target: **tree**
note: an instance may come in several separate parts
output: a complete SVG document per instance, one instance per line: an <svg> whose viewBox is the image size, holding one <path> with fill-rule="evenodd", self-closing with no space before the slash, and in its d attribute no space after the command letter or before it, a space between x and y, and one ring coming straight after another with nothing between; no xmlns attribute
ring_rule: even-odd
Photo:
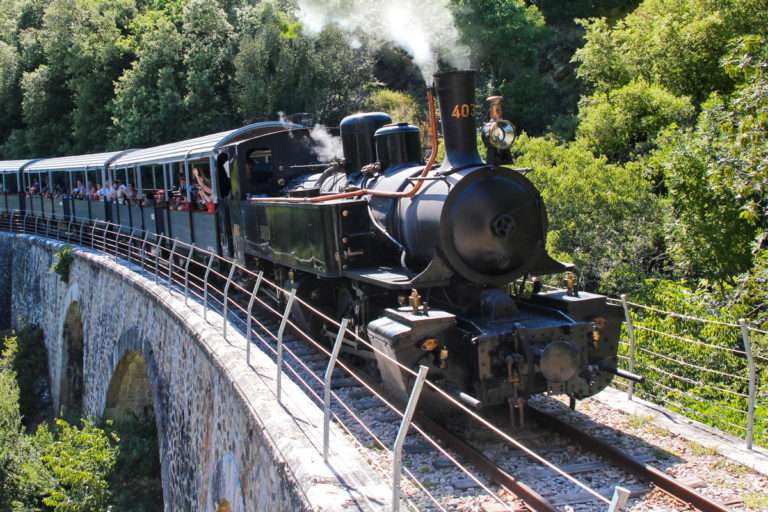
<svg viewBox="0 0 768 512"><path fill-rule="evenodd" d="M586 30L586 43L573 57L579 64L579 75L596 88L616 87L634 79L642 79L650 83L662 85L674 95L689 96L697 103L704 101L712 91L730 92L735 82L720 67L720 60L726 54L729 40L747 34L765 34L768 30L768 11L764 0L644 0L637 9L609 30L604 20L593 20L584 23Z"/></svg>
<svg viewBox="0 0 768 512"><path fill-rule="evenodd" d="M514 164L534 169L528 176L541 192L549 217L548 249L555 258L575 263L583 284L589 289L612 293L631 291L641 285L645 276L656 269L661 235L661 202L649 189L648 184L637 169L610 164L604 157L595 157L582 143L560 144L550 138L530 138L524 134L516 145L519 154Z"/></svg>
<svg viewBox="0 0 768 512"><path fill-rule="evenodd" d="M660 144L660 148L649 161L650 167L664 177L664 183L669 192L672 210L667 237L673 258L682 274L719 280L731 280L733 276L746 271L752 263L753 243L765 244L767 220L765 197L768 192L766 162L768 158L768 80L765 73L768 62L764 39L756 36L740 39L726 60L726 70L733 79L741 81L730 98L716 93L704 104L695 127L668 132Z"/></svg>
<svg viewBox="0 0 768 512"><path fill-rule="evenodd" d="M234 123L233 107L230 95L230 86L233 73L234 41L234 30L227 20L226 13L214 3L206 0L192 0L184 6L182 38L184 49L183 61L186 72L186 93L184 97L184 105L188 115L185 132L195 136L231 128Z"/></svg>
<svg viewBox="0 0 768 512"><path fill-rule="evenodd" d="M20 349L16 336L5 340L0 362L0 510L19 511L94 512L108 509L109 502L108 480L117 460L119 438L85 420L80 428L58 419L52 430L43 422L32 436L24 433L19 404L19 388L17 378L27 381L34 376L29 374L36 356L30 359L29 347Z"/></svg>
<svg viewBox="0 0 768 512"><path fill-rule="evenodd" d="M21 115L20 102L20 93L18 80L20 76L20 66L18 54L15 47L0 40L0 141L4 141L8 136L14 127L19 124Z"/></svg>
<svg viewBox="0 0 768 512"><path fill-rule="evenodd" d="M110 495L108 479L117 459L118 449L115 445L117 438L108 434L88 421L83 419L81 428L70 425L60 418L56 423L56 431L52 432L45 426L41 426L36 433L34 441L41 453L41 461L51 474L53 482L42 501L51 510L57 512L88 512L108 509Z"/></svg>
<svg viewBox="0 0 768 512"><path fill-rule="evenodd" d="M66 87L66 77L61 73L61 69L44 64L38 67L33 71L24 73L21 81L23 118L25 126L25 141L28 148L34 155L43 156L66 154L71 144L68 114L71 110L71 98Z"/></svg>
<svg viewBox="0 0 768 512"><path fill-rule="evenodd" d="M57 75L66 77L66 87L71 100L71 112L58 114L68 116L71 130L71 151L77 153L106 149L108 139L105 135L111 127L111 119L107 108L114 96L113 84L127 64L127 51L120 43L121 37L136 10L134 0L102 0L98 2L87 0L54 0L46 9L41 34L47 62L52 67L57 69Z"/></svg>
<svg viewBox="0 0 768 512"><path fill-rule="evenodd" d="M577 135L596 155L605 155L612 161L623 161L643 155L653 148L657 136L661 130L672 124L687 125L694 116L694 109L688 97L678 97L659 86L640 81L633 81L608 93L598 92L581 100Z"/></svg>
<svg viewBox="0 0 768 512"><path fill-rule="evenodd" d="M185 120L183 103L184 75L182 58L183 40L177 28L164 11L149 11L137 16L132 25L132 35L124 42L136 53L136 59L122 74L115 85L115 97L112 105L113 123L116 130L116 144L121 147L149 146L181 139Z"/></svg>
<svg viewBox="0 0 768 512"><path fill-rule="evenodd" d="M281 10L276 3L266 1L255 6L242 9L240 15L241 37L235 63L235 93L241 117L247 121L275 116L280 112L310 112L318 119L328 124L337 122L349 112L361 107L367 94L372 68L372 59L366 47L351 48L342 33L332 28L326 28L316 37L304 36L300 25L293 17Z"/></svg>
<svg viewBox="0 0 768 512"><path fill-rule="evenodd" d="M453 0L455 7L455 17L464 39L471 49L473 65L481 71L480 83L484 94L504 94L504 109L517 125L528 131L541 132L549 123L560 107L553 94L554 84L540 73L539 68L541 46L552 34L538 8L521 0Z"/></svg>

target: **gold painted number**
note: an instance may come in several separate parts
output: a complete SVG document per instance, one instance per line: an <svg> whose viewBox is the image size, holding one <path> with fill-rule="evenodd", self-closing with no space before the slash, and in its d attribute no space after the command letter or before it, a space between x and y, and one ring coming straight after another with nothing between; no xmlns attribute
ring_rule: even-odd
<svg viewBox="0 0 768 512"><path fill-rule="evenodd" d="M473 115L474 105L468 104L456 104L452 110L451 117L459 119L462 118L468 118Z"/></svg>

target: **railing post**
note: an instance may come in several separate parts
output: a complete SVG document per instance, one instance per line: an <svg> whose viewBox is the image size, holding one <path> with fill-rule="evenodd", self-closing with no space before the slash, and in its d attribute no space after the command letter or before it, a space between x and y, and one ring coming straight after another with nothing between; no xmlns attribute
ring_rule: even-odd
<svg viewBox="0 0 768 512"><path fill-rule="evenodd" d="M746 448L751 451L753 446L754 424L757 388L756 383L756 369L754 361L753 352L749 329L744 319L739 319L738 323L741 329L745 352L747 358L749 374L749 382L748 405L747 417L746 438Z"/></svg>
<svg viewBox="0 0 768 512"><path fill-rule="evenodd" d="M92 225L91 234L91 247L94 249L96 249L95 235L97 223L96 225L95 221Z"/></svg>
<svg viewBox="0 0 768 512"><path fill-rule="evenodd" d="M209 275L211 271L215 255L211 254L206 269L204 276L204 307L203 316L205 321L207 321L208 297L208 281Z"/></svg>
<svg viewBox="0 0 768 512"><path fill-rule="evenodd" d="M631 494L629 490L625 488L620 486L616 486L614 490L613 496L608 508L608 512L618 512L622 510L626 505L629 499Z"/></svg>
<svg viewBox="0 0 768 512"><path fill-rule="evenodd" d="M148 240L149 236L149 232L146 232L144 238L143 236L142 243L140 249L140 256L142 271L145 267L146 257L146 244Z"/></svg>
<svg viewBox="0 0 768 512"><path fill-rule="evenodd" d="M263 271L259 271L249 302L247 311L246 350L246 355L247 365L250 366L251 341L252 331L252 311L263 277Z"/></svg>
<svg viewBox="0 0 768 512"><path fill-rule="evenodd" d="M400 507L400 488L402 457L402 450L417 405L419 400L422 388L428 372L428 367L421 365L411 392L393 448L392 483L392 508L393 512L398 512Z"/></svg>
<svg viewBox="0 0 768 512"><path fill-rule="evenodd" d="M133 260L134 252L133 254L134 246L135 234L134 234L137 230L132 228L130 232L129 238L128 249L128 260L131 262L135 261Z"/></svg>
<svg viewBox="0 0 768 512"><path fill-rule="evenodd" d="M79 239L80 245L84 245L83 238L83 231L85 226L84 222L80 221Z"/></svg>
<svg viewBox="0 0 768 512"><path fill-rule="evenodd" d="M325 462L328 463L330 432L330 419L331 397L331 384L332 376L345 335L346 330L349 322L349 318L343 318L333 347L329 362L324 375L324 409L323 440L323 457Z"/></svg>
<svg viewBox="0 0 768 512"><path fill-rule="evenodd" d="M37 236L38 232L38 217L39 216L35 215L34 230L35 233Z"/></svg>
<svg viewBox="0 0 768 512"><path fill-rule="evenodd" d="M277 401L281 403L282 376L283 362L283 343L284 333L292 307L296 297L296 290L294 287L291 291L281 322L278 332L277 349Z"/></svg>
<svg viewBox="0 0 768 512"><path fill-rule="evenodd" d="M71 241L71 232L72 220L69 220L67 227L67 241Z"/></svg>
<svg viewBox="0 0 768 512"><path fill-rule="evenodd" d="M628 365L628 371L634 373L635 369L636 349L636 342L632 317L627 301L627 294L621 294L620 298L621 298L622 305L625 315L625 320L627 328L627 332L629 337L629 343L628 356L629 360ZM627 397L630 402L633 398L634 390L634 381L628 381Z"/></svg>
<svg viewBox="0 0 768 512"><path fill-rule="evenodd" d="M172 290L173 278L173 261L178 241L174 239L169 257L168 286L170 292Z"/></svg>
<svg viewBox="0 0 768 512"><path fill-rule="evenodd" d="M189 304L188 303L189 281L189 267L191 262L192 256L194 252L195 246L196 245L192 244L189 249L185 266L185 276L184 289L185 305Z"/></svg>
<svg viewBox="0 0 768 512"><path fill-rule="evenodd" d="M232 261L225 286L224 292L223 303L223 335L226 341L227 337L228 313L228 298L229 290L234 274L236 267L235 263Z"/></svg>
<svg viewBox="0 0 768 512"><path fill-rule="evenodd" d="M159 263L161 255L161 238L162 237L158 236L157 241L155 248L156 252L154 256L154 268L155 272L154 279L155 284L157 284L159 280Z"/></svg>

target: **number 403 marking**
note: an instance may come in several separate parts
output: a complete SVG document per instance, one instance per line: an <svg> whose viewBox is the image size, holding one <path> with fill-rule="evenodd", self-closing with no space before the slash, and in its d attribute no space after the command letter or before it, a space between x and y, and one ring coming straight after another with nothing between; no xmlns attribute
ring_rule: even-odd
<svg viewBox="0 0 768 512"><path fill-rule="evenodd" d="M474 105L470 104L456 104L453 108L451 112L451 117L459 119L462 118L468 118L474 115Z"/></svg>

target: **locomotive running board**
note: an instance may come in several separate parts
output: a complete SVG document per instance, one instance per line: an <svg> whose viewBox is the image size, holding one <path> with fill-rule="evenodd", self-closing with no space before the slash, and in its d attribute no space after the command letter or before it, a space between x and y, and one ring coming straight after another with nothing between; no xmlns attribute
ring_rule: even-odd
<svg viewBox="0 0 768 512"><path fill-rule="evenodd" d="M403 268L379 267L346 270L341 273L344 277L389 289L409 289L417 287L432 287L447 286L453 273L439 256L435 256L421 273L415 274Z"/></svg>

